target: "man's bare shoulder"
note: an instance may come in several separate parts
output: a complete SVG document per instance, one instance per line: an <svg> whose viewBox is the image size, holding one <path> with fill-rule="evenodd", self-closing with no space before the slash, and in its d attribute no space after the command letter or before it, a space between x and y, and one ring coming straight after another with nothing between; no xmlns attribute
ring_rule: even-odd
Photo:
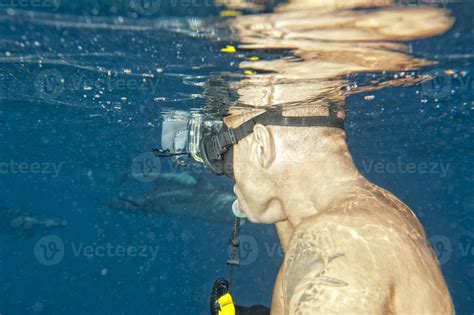
<svg viewBox="0 0 474 315"><path fill-rule="evenodd" d="M363 229L367 235L371 233L375 236L400 235L407 236L412 239L425 240L425 232L412 210L395 196L391 193L375 185L372 184L367 187L359 188L355 193L332 205L320 214L310 218L304 223L315 228L318 224L323 227L331 223L337 222L341 225L349 226L354 229Z"/></svg>
<svg viewBox="0 0 474 315"><path fill-rule="evenodd" d="M405 255L409 252L417 251L422 247L428 249L424 232L416 217L408 207L391 194L382 190L377 190L377 194L366 196L350 198L339 203L326 211L306 219L296 227L289 244L288 253L298 251L298 249L306 246L314 248L324 249L334 255L343 256L351 260L351 266L363 265L360 267L373 270L376 266L385 264L385 260L394 258L402 253Z"/></svg>
<svg viewBox="0 0 474 315"><path fill-rule="evenodd" d="M392 313L396 307L394 303L395 288L399 285L404 273L415 271L417 264L423 265L430 264L436 269L436 262L420 228L413 221L417 221L416 217L410 218L408 214L409 208L392 200L386 201L384 196L367 198L353 198L338 204L338 207L306 219L296 227L289 244L283 267L282 289L286 314L303 314L306 309L313 313ZM423 272L416 272L417 276L424 277Z"/></svg>
<svg viewBox="0 0 474 315"><path fill-rule="evenodd" d="M410 234L414 233L417 240L422 236L408 223L404 226L404 219L393 213L389 206L375 200L366 201L362 200L349 201L339 204L340 208L325 212L306 219L296 227L289 244L287 253L285 257L282 286L286 313L291 314L304 314L304 310L310 310L314 313L390 313L395 308L392 304L396 280L404 257L412 256L413 246ZM366 209L372 207L380 209Z"/></svg>
<svg viewBox="0 0 474 315"><path fill-rule="evenodd" d="M370 308L370 313L382 313L389 310L390 305L385 302L390 300L392 281L390 277L379 277L385 273L386 259L380 239L381 235L376 226L370 223L365 226L359 223L349 224L339 221L340 215L331 215L317 220L313 218L301 224L294 232L284 261L282 285L285 309L286 314L304 314L304 310L311 310L312 314L319 313L345 313L349 311L353 313L361 312L366 313Z"/></svg>
<svg viewBox="0 0 474 315"><path fill-rule="evenodd" d="M325 262L329 263L335 260L343 261L349 260L352 267L359 265L367 269L374 270L375 265L382 263L387 257L387 251L396 253L400 244L407 242L410 237L407 233L407 229L394 225L392 219L381 218L362 212L349 215L345 213L330 212L311 217L306 220L296 227L289 243L286 259L288 264L294 261L303 254L307 256L313 254L317 256L323 255ZM400 221L395 223L400 225Z"/></svg>

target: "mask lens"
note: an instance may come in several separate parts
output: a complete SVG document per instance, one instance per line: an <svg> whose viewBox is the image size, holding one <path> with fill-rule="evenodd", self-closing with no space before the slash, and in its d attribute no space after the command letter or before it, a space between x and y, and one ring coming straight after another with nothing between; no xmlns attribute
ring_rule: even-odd
<svg viewBox="0 0 474 315"><path fill-rule="evenodd" d="M189 113L181 111L172 112L166 113L163 118L162 126L161 145L162 149L155 151L157 151L164 156L170 157L174 162L185 166L189 160L187 152L189 139L188 134L188 125L190 118Z"/></svg>
<svg viewBox="0 0 474 315"><path fill-rule="evenodd" d="M184 113L176 112L165 117L162 124L162 130L161 145L163 149L172 153L180 153L185 152L187 148L188 134L188 128L189 116Z"/></svg>
<svg viewBox="0 0 474 315"><path fill-rule="evenodd" d="M216 175L226 175L233 179L233 149L231 145L225 152L221 152L214 141L221 132L226 130L223 121L215 120L204 120L202 115L196 114L191 115L185 112L174 112L165 117L163 122L162 139L162 149L160 150L164 156L169 156L176 162L180 164L186 164L189 160L189 156L194 160L203 164Z"/></svg>

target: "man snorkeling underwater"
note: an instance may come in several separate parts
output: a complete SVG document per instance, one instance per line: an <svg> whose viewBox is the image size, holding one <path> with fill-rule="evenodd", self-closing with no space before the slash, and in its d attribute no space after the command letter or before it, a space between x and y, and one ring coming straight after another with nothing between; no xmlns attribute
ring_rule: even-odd
<svg viewBox="0 0 474 315"><path fill-rule="evenodd" d="M371 183L359 173L353 162L345 140L345 132L337 126L302 127L266 125L256 123L252 133L233 147L235 189L240 210L246 213L249 221L269 224L288 221L286 231L280 228L281 240L290 239L287 244L283 243L286 254L275 284L271 310L273 314L330 314L334 313L369 314L453 314L453 306L436 258L428 244L422 227L410 209L390 193Z"/></svg>
<svg viewBox="0 0 474 315"><path fill-rule="evenodd" d="M236 18L233 25L248 49L292 49L295 57L242 63L240 67L261 70L262 74L250 75L232 86L244 107L233 107L223 124L213 124L191 119L178 128L190 128L190 132L175 129L164 147L172 155L189 154L217 175L226 175L235 181L234 191L238 198L237 206L251 222L276 225L285 256L274 286L271 314L454 314L453 304L436 257L428 243L422 226L412 211L394 195L370 182L357 169L348 148L344 127L345 111L345 96L339 90L348 83L340 78L348 73L416 70L431 63L427 60L412 58L402 44L387 41L409 40L440 34L452 25L451 19L441 10L403 9L344 12L335 16L312 9L322 1L290 1L286 8L292 4L298 7L292 12L278 11L274 14ZM389 86L418 83L414 77L380 83L379 87L369 86L368 90Z"/></svg>
<svg viewBox="0 0 474 315"><path fill-rule="evenodd" d="M206 167L218 175L226 175L235 180L235 192L238 197L238 207L251 222L279 225L277 229L285 252L284 260L275 283L270 314L453 314L453 305L436 257L427 242L424 230L412 211L392 194L370 182L361 175L355 166L348 148L343 123L343 111L328 106L325 115L301 116L287 115L284 110L268 110L254 114L233 115L227 118L221 128L204 131L199 144L199 153Z"/></svg>

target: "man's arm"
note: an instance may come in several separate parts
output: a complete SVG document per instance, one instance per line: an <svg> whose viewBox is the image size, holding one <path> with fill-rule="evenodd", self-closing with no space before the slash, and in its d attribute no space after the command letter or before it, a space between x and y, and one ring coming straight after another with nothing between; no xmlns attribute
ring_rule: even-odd
<svg viewBox="0 0 474 315"><path fill-rule="evenodd" d="M393 289L390 278L384 271L386 267L379 264L383 264L384 258L379 256L384 253L377 249L377 237L365 238L357 228L333 224L338 221L334 218L326 222L311 223L298 227L291 240L285 260L283 276L283 293L285 314L375 314L390 313L392 309L391 300Z"/></svg>

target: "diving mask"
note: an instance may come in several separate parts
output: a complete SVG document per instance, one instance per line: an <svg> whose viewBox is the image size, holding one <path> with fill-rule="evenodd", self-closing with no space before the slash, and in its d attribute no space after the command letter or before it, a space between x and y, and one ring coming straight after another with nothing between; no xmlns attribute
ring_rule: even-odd
<svg viewBox="0 0 474 315"><path fill-rule="evenodd" d="M170 119L165 119L163 123L162 144L163 149L158 150L154 150L155 154L160 157L172 157L179 160L179 157L187 156L198 162L203 163L210 171L216 175L226 175L234 180L233 159L233 146L252 133L256 124L280 126L307 127L330 127L344 129L344 120L337 117L336 112L330 109L328 116L309 116L299 117L283 116L280 110L270 109L247 121L235 128L230 128L221 121L211 120L206 120L203 115L198 114L186 115L182 115L178 120L176 115Z"/></svg>
<svg viewBox="0 0 474 315"><path fill-rule="evenodd" d="M210 152L214 150L204 144L210 136L218 134L224 125L223 120L213 120L198 113L189 113L180 111L164 114L162 126L161 149L153 149L154 153L159 157L170 157L176 162L183 165L187 164L190 159L203 164L215 174L220 175L225 175L222 164L214 160L214 154L209 155L205 152ZM231 160L226 155L225 160Z"/></svg>

